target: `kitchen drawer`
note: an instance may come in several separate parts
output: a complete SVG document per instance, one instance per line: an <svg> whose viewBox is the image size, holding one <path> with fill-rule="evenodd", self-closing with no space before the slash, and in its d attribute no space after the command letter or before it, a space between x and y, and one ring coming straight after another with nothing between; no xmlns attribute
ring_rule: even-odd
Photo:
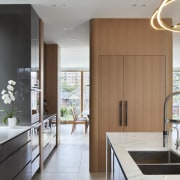
<svg viewBox="0 0 180 180"><path fill-rule="evenodd" d="M31 180L31 173L32 175L31 170L31 162L29 162L25 167L14 179L15 180Z"/></svg>
<svg viewBox="0 0 180 180"><path fill-rule="evenodd" d="M0 163L15 151L25 144L30 140L29 133L29 131L28 131L24 133L23 133L16 137L0 145Z"/></svg>
<svg viewBox="0 0 180 180"><path fill-rule="evenodd" d="M40 166L40 156L38 156L38 158L37 156L35 160L34 158L34 161L32 163L32 175L33 177L39 168Z"/></svg>
<svg viewBox="0 0 180 180"><path fill-rule="evenodd" d="M1 163L0 164L0 173L1 179L6 180L11 180L28 164L31 160L31 141L23 146L17 151L11 155L4 161Z"/></svg>
<svg viewBox="0 0 180 180"><path fill-rule="evenodd" d="M43 163L45 161L52 152L55 147L55 144L52 144L48 143L43 149Z"/></svg>

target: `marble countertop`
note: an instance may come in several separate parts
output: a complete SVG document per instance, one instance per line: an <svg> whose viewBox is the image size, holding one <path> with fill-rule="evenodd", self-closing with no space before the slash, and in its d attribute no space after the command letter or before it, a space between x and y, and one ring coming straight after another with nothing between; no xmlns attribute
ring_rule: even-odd
<svg viewBox="0 0 180 180"><path fill-rule="evenodd" d="M31 127L23 126L16 126L16 128L10 128L6 126L1 126L0 129L0 145L4 144L5 143L15 137L29 130L30 128Z"/></svg>
<svg viewBox="0 0 180 180"><path fill-rule="evenodd" d="M128 151L132 150L164 150L171 149L176 152L180 154L180 150L175 150L175 145L176 133L173 133L173 134L169 136L168 147L169 148L164 148L162 144L163 144L163 137L162 133L147 132L133 132L135 133L127 132L107 132L106 135L110 142L120 162L128 180L178 180L180 179L180 175L144 175L138 167L134 161L129 154Z"/></svg>

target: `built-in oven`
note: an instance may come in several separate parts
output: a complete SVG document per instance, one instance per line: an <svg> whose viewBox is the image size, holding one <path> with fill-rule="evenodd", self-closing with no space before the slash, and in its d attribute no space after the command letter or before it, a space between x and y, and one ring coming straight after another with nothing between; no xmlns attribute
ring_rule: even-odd
<svg viewBox="0 0 180 180"><path fill-rule="evenodd" d="M41 123L37 122L38 123L34 123L31 127L31 135L32 151L32 176L36 173L40 166L40 141Z"/></svg>
<svg viewBox="0 0 180 180"><path fill-rule="evenodd" d="M39 87L39 74L38 70L36 73L36 71L32 71L31 74L31 124L32 124L39 121L40 117L39 119L40 115L39 114L40 104L40 93L41 91Z"/></svg>

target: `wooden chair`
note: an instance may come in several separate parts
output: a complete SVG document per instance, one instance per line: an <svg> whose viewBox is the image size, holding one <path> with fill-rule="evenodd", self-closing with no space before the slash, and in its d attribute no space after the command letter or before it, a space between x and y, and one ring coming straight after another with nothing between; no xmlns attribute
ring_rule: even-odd
<svg viewBox="0 0 180 180"><path fill-rule="evenodd" d="M85 117L78 117L78 113L77 115L76 110L75 108L71 108L72 113L73 117L72 127L71 134L75 131L77 124L84 124L85 128L85 135L87 133L88 125L88 119Z"/></svg>

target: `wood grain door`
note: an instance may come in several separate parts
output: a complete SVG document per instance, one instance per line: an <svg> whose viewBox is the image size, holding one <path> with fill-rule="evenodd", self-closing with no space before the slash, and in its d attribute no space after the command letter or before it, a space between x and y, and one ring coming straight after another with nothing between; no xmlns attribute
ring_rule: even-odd
<svg viewBox="0 0 180 180"><path fill-rule="evenodd" d="M99 101L98 108L98 129L99 143L98 141L99 166L102 171L105 169L105 148L105 134L106 132L115 131L123 131L123 126L122 122L120 122L122 119L122 114L121 116L122 110L120 109L121 104L120 104L123 100L123 56L110 56L106 55L108 56L99 56L98 65L98 103Z"/></svg>
<svg viewBox="0 0 180 180"><path fill-rule="evenodd" d="M129 131L135 132L142 131L146 132L151 131L162 131L163 125L163 105L165 97L165 56L110 56L99 56L98 61L98 130L98 162L99 170L102 171L105 169L105 132L112 132Z"/></svg>
<svg viewBox="0 0 180 180"><path fill-rule="evenodd" d="M124 131L162 131L163 125L163 105L165 97L165 71L165 56L124 56L124 99L127 104L127 116L124 117L127 118L127 126L124 127Z"/></svg>

